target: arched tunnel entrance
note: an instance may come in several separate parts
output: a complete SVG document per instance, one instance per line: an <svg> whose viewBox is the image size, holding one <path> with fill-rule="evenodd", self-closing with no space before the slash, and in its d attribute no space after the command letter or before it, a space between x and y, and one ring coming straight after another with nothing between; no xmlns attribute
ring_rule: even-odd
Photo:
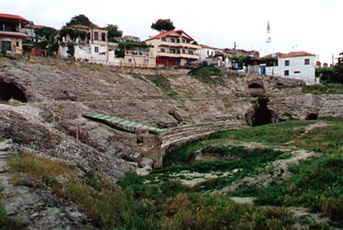
<svg viewBox="0 0 343 230"><path fill-rule="evenodd" d="M266 98L258 98L256 106L252 109L246 114L245 115L246 121L249 126L255 126L264 125L270 123L277 123L278 121L277 115L275 111L272 110L267 107L268 101Z"/></svg>
<svg viewBox="0 0 343 230"><path fill-rule="evenodd" d="M309 113L306 118L306 120L317 120L318 118L318 114L314 113Z"/></svg>
<svg viewBox="0 0 343 230"><path fill-rule="evenodd" d="M249 84L249 89L263 89L262 85L259 83L254 82L254 83Z"/></svg>
<svg viewBox="0 0 343 230"><path fill-rule="evenodd" d="M27 99L23 91L15 85L16 84L10 83L0 82L0 101L8 101L13 98L14 99L23 102L27 102Z"/></svg>

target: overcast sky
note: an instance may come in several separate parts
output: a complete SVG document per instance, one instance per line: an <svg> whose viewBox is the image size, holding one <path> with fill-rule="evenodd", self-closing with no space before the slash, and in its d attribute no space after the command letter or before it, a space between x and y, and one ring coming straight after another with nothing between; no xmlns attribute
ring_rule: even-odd
<svg viewBox="0 0 343 230"><path fill-rule="evenodd" d="M32 21L37 25L44 25L59 29L75 15L84 14L95 24L104 28L108 24L117 24L124 34L137 36L144 40L158 33L150 28L152 23L160 18L172 20L176 29L182 29L199 43L219 48L233 48L235 41L238 49L257 50L262 57L267 53L278 52L305 51L319 55L319 61L331 64L333 53L335 58L343 51L343 31L341 22L343 5L343 0L289 0L285 1L269 0L217 0L205 1L183 0L162 1L158 0L129 0L125 1L109 0L90 1L83 0L0 0L0 12L20 15L28 20ZM268 52L266 43L267 35L266 30L268 19L270 23L272 43Z"/></svg>

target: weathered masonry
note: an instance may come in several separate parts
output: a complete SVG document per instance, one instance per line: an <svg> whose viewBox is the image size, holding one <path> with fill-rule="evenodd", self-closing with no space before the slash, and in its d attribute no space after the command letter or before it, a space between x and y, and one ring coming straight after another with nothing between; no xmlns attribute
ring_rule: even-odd
<svg viewBox="0 0 343 230"><path fill-rule="evenodd" d="M100 122L109 126L116 135L118 140L131 147L134 151L138 152L154 161L154 168L161 168L163 165L163 157L170 146L177 146L192 141L209 136L209 135L222 129L226 129L239 126L241 124L235 119L229 119L224 122L218 122L215 124L212 122L193 125L187 125L175 127L167 129L161 129L130 121L120 118L99 113L90 113L83 116L89 119Z"/></svg>

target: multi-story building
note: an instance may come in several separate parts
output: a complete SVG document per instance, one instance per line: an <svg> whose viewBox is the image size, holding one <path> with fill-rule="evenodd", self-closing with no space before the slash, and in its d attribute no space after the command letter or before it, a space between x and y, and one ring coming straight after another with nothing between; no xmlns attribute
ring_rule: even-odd
<svg viewBox="0 0 343 230"><path fill-rule="evenodd" d="M318 82L315 76L316 59L316 55L301 51L297 52L293 52L286 54L278 53L277 57L278 59L278 66L266 67L266 75L271 75L278 76L303 80L305 83L310 85L318 83Z"/></svg>
<svg viewBox="0 0 343 230"><path fill-rule="evenodd" d="M158 35L148 39L145 42L150 45L154 46L153 50L156 56L156 65L175 66L184 66L192 63L200 59L196 51L201 48L195 41L195 40L182 30L173 30L171 31L163 32Z"/></svg>
<svg viewBox="0 0 343 230"><path fill-rule="evenodd" d="M18 15L16 15L0 13L0 51L4 53L19 54L23 54L23 48L22 46L23 38L26 38L27 36L22 30L22 29L29 21L22 17Z"/></svg>
<svg viewBox="0 0 343 230"><path fill-rule="evenodd" d="M88 60L98 63L109 62L111 58L113 61L114 57L114 49L116 45L115 43L109 43L107 39L108 35L107 29L99 27L91 27L80 25L73 25L75 26L66 27L61 30L61 36L62 36L60 44L59 55L63 57L67 57L70 56L68 44L73 44L75 49L74 54L75 59ZM113 51L111 54L110 51Z"/></svg>

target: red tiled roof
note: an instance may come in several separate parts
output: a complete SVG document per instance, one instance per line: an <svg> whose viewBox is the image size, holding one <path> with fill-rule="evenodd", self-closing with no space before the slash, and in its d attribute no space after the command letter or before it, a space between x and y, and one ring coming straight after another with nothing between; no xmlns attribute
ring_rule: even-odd
<svg viewBox="0 0 343 230"><path fill-rule="evenodd" d="M106 28L99 27L97 26L91 27L83 25L74 25L69 27L72 27L70 28L80 29L84 29L88 30L92 28L96 29L107 30Z"/></svg>
<svg viewBox="0 0 343 230"><path fill-rule="evenodd" d="M18 15L9 14L1 13L0 14L0 18L12 19L21 20L28 22L29 21L24 18Z"/></svg>
<svg viewBox="0 0 343 230"><path fill-rule="evenodd" d="M174 33L181 33L179 34L183 33L188 36L188 38L192 39L190 40L195 40L186 33L182 30L173 30L169 31L163 32L153 37L146 40L147 41L155 39L157 39L168 36Z"/></svg>
<svg viewBox="0 0 343 230"><path fill-rule="evenodd" d="M299 52L293 52L279 56L282 58L293 57L308 56L314 56L316 55L307 52L301 51L297 51Z"/></svg>
<svg viewBox="0 0 343 230"><path fill-rule="evenodd" d="M46 26L38 25L25 25L24 28L43 28Z"/></svg>
<svg viewBox="0 0 343 230"><path fill-rule="evenodd" d="M74 25L69 27L72 27L70 28L81 29L88 29L86 30L90 29L90 27L82 25Z"/></svg>
<svg viewBox="0 0 343 230"><path fill-rule="evenodd" d="M283 58L292 57L309 56L315 56L314 54L308 53L304 51L298 51L296 52L292 52L287 54L279 52L272 54L267 55L263 58L270 57Z"/></svg>

